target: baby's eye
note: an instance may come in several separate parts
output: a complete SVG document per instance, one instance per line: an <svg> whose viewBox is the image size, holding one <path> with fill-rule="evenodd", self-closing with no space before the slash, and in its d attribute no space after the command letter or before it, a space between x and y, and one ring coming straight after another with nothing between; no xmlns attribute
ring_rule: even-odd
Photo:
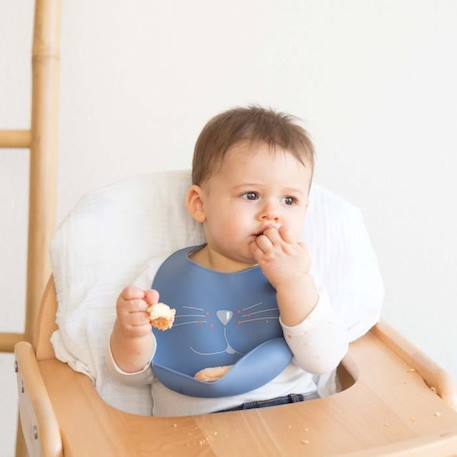
<svg viewBox="0 0 457 457"><path fill-rule="evenodd" d="M256 192L251 191L244 193L242 196L243 199L250 200L254 200L258 199L258 193Z"/></svg>
<svg viewBox="0 0 457 457"><path fill-rule="evenodd" d="M296 204L298 203L298 199L296 197L290 196L284 196L282 200L287 206L291 206Z"/></svg>

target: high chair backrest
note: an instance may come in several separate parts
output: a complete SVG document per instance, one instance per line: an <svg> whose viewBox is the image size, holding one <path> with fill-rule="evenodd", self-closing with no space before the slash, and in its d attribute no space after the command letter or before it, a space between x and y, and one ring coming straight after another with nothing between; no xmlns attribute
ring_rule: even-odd
<svg viewBox="0 0 457 457"><path fill-rule="evenodd" d="M57 308L57 303L55 286L53 276L51 276L48 281L41 301L33 334L32 344L35 350L36 358L40 361L55 358L55 353L50 341L52 333L57 330L56 318Z"/></svg>

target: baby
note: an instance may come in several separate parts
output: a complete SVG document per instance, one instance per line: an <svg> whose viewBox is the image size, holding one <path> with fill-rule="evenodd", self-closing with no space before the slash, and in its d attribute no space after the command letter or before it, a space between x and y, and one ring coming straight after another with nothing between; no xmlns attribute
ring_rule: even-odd
<svg viewBox="0 0 457 457"><path fill-rule="evenodd" d="M199 267L202 272L225 278L253 272L270 287L273 306L279 312L274 323L291 356L290 362L263 385L246 392L241 391L234 395L205 397L186 395L162 384L154 374L154 362L163 342L153 334L150 313L159 302L159 290L131 286L124 289L117 299L117 316L110 339L111 356L110 360L121 379L139 380L136 384L151 383L154 403L154 415L177 416L273 405L302 400L310 396L315 398L316 387L312 374L327 373L335 369L347 352L348 338L345 328L333 311L326 294L319 289L310 273L311 261L307 247L301 240L303 232L314 166L314 149L306 132L292 116L254 106L245 108L235 108L217 115L206 124L197 141L193 157L192 182L186 198L187 209L194 220L202 225L206 244L185 251L184 262ZM211 364L193 373L197 380L209 383L230 375L232 363L215 367ZM160 333L173 337L172 319L166 326L162 320ZM237 351L228 344L235 363L240 356L233 354ZM205 295L205 284L200 284L200 293ZM177 276L175 283L179 289L180 280ZM192 332L203 332L198 326ZM173 308L177 305L162 300Z"/></svg>

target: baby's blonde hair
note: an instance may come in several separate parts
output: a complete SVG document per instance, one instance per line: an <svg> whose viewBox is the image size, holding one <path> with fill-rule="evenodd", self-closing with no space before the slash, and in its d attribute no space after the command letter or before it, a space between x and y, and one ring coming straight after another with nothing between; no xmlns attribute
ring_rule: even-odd
<svg viewBox="0 0 457 457"><path fill-rule="evenodd" d="M305 129L296 122L300 119L295 116L254 105L246 107L237 107L223 112L215 116L207 122L200 134L195 145L192 167L192 184L201 185L213 175L221 165L228 150L237 143L244 141L255 143L262 142L267 144L273 152L277 146L286 150L304 165L308 163L311 167L311 177L314 169L314 147Z"/></svg>

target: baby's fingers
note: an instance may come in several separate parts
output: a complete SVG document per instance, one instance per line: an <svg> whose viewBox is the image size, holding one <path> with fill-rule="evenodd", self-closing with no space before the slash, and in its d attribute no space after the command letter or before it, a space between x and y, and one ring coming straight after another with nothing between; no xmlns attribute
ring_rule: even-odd
<svg viewBox="0 0 457 457"><path fill-rule="evenodd" d="M136 312L134 313L129 313L125 320L125 324L129 326L139 326L149 324L149 314L145 312Z"/></svg>
<svg viewBox="0 0 457 457"><path fill-rule="evenodd" d="M284 241L291 244L295 244L296 243L296 239L294 235L291 230L289 230L286 226L282 225L279 229L279 232Z"/></svg>
<svg viewBox="0 0 457 457"><path fill-rule="evenodd" d="M151 306L158 303L159 301L159 293L157 290L151 289L152 290L147 290L145 293L145 300L149 306Z"/></svg>
<svg viewBox="0 0 457 457"><path fill-rule="evenodd" d="M140 325L127 325L125 326L126 332L129 336L134 337L141 337L150 333L151 333L151 326L148 322L144 324Z"/></svg>
<svg viewBox="0 0 457 457"><path fill-rule="evenodd" d="M143 299L145 295L145 291L141 289L133 286L130 286L126 288L121 292L121 297L126 300L139 299Z"/></svg>
<svg viewBox="0 0 457 457"><path fill-rule="evenodd" d="M249 246L252 254L254 258L258 263L264 253L263 252L258 246L256 242L257 241L252 241Z"/></svg>
<svg viewBox="0 0 457 457"><path fill-rule="evenodd" d="M125 300L123 303L122 309L125 313L129 313L146 312L148 305L145 300Z"/></svg>

